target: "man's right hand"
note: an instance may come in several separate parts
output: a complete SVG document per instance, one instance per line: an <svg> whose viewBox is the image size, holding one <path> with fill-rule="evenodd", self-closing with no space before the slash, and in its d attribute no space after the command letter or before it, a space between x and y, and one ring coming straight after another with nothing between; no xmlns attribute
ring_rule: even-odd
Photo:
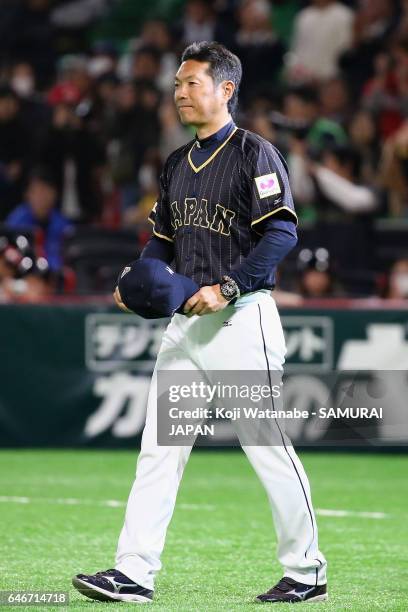
<svg viewBox="0 0 408 612"><path fill-rule="evenodd" d="M130 313L132 313L132 311L127 308L123 302L118 288L117 286L115 289L115 291L113 294L114 299L118 307L125 312Z"/></svg>

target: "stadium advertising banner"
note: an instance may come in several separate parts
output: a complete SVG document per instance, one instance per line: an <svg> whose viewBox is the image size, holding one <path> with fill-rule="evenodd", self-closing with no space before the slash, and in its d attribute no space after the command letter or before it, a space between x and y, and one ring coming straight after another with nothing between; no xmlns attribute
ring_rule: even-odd
<svg viewBox="0 0 408 612"><path fill-rule="evenodd" d="M178 429L182 432L194 422L194 429L187 430L187 442L198 433L197 444L202 446L237 445L237 425L247 427L249 420L257 438L244 442L266 444L269 439L265 433L271 407L285 411L275 415L294 444L313 447L324 446L388 447L408 445L408 420L404 403L407 395L408 345L406 311L376 310L306 310L281 311L287 346L286 366L282 382L272 380L267 370L253 378L253 372L240 373L240 381L246 385L246 394L224 405L220 393L222 382L230 390L234 381L230 371L213 373L212 381L217 400L211 403L205 395L185 395L182 403L191 409L208 410L191 415L174 408L178 390L187 386L199 390L199 383L181 372L175 372L170 382L158 371L159 415L169 414L169 405L175 420L158 419L159 444L176 443L168 438ZM0 394L0 443L2 447L138 447L144 423L147 400L152 375L166 320L147 321L137 316L119 313L106 306L21 306L3 305L0 309L0 344L2 371ZM269 386L278 388L282 389L273 400L265 394L260 405L253 391ZM171 386L174 398L163 393Z"/></svg>

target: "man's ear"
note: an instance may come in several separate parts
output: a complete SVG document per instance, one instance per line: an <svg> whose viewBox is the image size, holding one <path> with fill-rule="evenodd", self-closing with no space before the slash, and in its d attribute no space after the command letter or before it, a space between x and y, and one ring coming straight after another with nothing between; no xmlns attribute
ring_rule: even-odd
<svg viewBox="0 0 408 612"><path fill-rule="evenodd" d="M231 81L224 81L222 85L225 97L229 101L233 95L233 94L235 90L235 84Z"/></svg>

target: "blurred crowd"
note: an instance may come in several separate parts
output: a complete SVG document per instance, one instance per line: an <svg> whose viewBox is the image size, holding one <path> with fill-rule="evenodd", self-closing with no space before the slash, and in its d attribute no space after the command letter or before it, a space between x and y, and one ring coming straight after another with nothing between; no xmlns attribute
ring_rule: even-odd
<svg viewBox="0 0 408 612"><path fill-rule="evenodd" d="M301 227L313 228L313 249L299 247L295 262L285 275L281 273L282 287L294 295L311 297L346 296L352 293L338 270L378 275L365 294L408 299L408 231L407 250L384 270L376 260L372 229L378 218L408 219L408 1L377 0L288 2L280 0L188 0L177 2L178 14L170 21L159 14L144 21L129 40L93 38L94 24L113 17L121 0L1 0L0 11L0 225L0 300L26 299L32 301L73 286L64 260L63 241L76 227L135 228L135 240L140 248L150 233L145 220L158 194L158 180L163 162L170 152L192 138L193 132L180 125L172 100L174 77L182 49L192 41L219 40L241 57L244 73L236 122L275 143L286 156ZM294 8L286 34L277 25L276 16L286 3ZM32 241L28 246L24 231L30 234Z"/></svg>

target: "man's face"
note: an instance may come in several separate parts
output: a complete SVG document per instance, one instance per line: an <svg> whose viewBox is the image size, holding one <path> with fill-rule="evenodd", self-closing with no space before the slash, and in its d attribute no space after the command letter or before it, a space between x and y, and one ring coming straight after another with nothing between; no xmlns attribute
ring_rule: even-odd
<svg viewBox="0 0 408 612"><path fill-rule="evenodd" d="M5 122L12 121L17 114L18 110L18 103L16 99L12 96L5 96L0 98L0 122Z"/></svg>
<svg viewBox="0 0 408 612"><path fill-rule="evenodd" d="M284 113L289 119L305 121L310 121L314 120L317 113L317 109L315 104L306 101L298 95L290 93L291 94L286 95L284 101Z"/></svg>
<svg viewBox="0 0 408 612"><path fill-rule="evenodd" d="M0 282L1 282L6 279L13 278L14 273L12 268L8 262L6 260L3 254L0 254Z"/></svg>
<svg viewBox="0 0 408 612"><path fill-rule="evenodd" d="M37 219L43 221L47 219L55 205L57 193L54 187L40 180L35 179L31 181L27 194L27 197L33 212Z"/></svg>
<svg viewBox="0 0 408 612"><path fill-rule="evenodd" d="M302 279L303 288L305 293L307 297L316 297L316 298L324 296L328 294L330 290L330 285L331 281L328 273L323 271L319 271L314 269L309 269L304 272Z"/></svg>
<svg viewBox="0 0 408 612"><path fill-rule="evenodd" d="M175 89L174 98L181 122L185 125L192 125L197 126L209 123L224 111L226 105L233 91L234 86L232 82L228 81L224 81L219 84L215 84L208 72L209 66L208 62L200 62L193 60L187 60L181 64L175 78Z"/></svg>

